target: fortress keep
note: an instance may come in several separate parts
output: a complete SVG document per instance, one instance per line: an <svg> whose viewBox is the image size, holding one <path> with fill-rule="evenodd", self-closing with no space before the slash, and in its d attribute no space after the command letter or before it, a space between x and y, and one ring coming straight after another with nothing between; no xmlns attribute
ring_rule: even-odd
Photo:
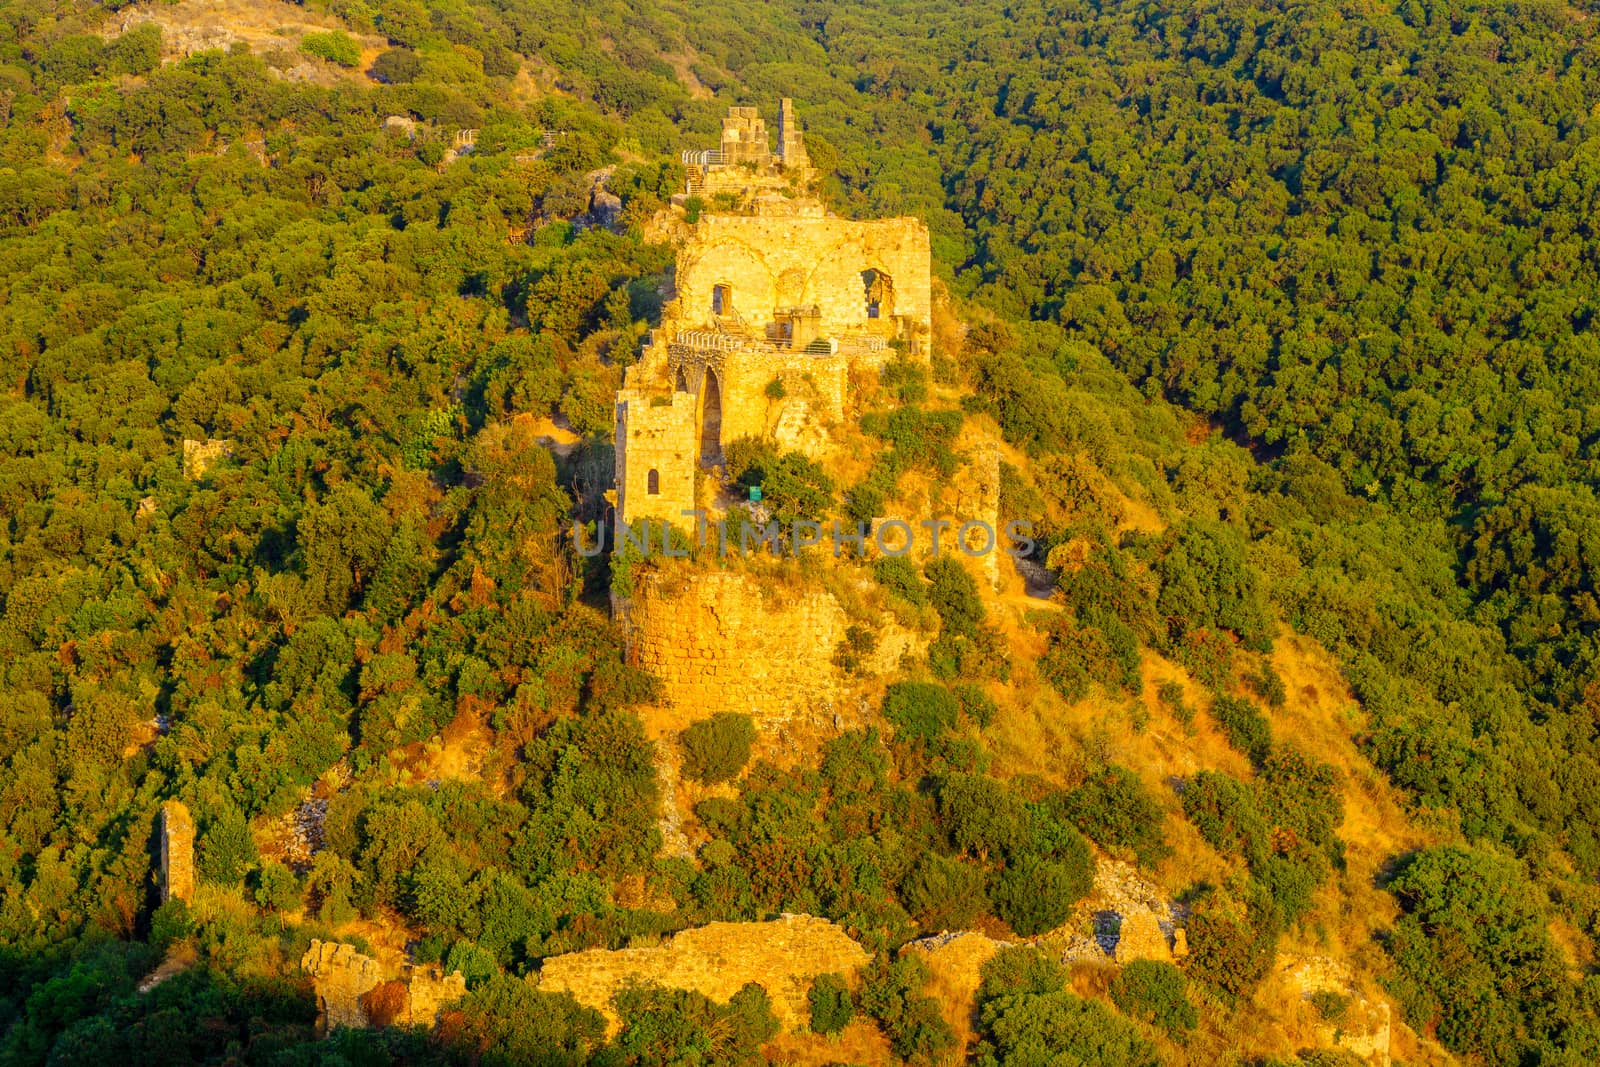
<svg viewBox="0 0 1600 1067"><path fill-rule="evenodd" d="M766 124L755 108L732 108L725 119L720 148L683 154L689 177L683 201L691 207L706 204L676 260L675 289L637 364L629 369L616 403L616 503L619 522L651 517L690 526L681 514L697 506L696 472L721 466L723 444L741 437L772 437L780 447L817 455L828 443L828 427L843 418L852 374L876 371L898 355L926 361L931 327L930 244L925 223L912 217L860 221L831 216L809 192L813 174L792 103L782 101L776 154L771 151Z"/></svg>

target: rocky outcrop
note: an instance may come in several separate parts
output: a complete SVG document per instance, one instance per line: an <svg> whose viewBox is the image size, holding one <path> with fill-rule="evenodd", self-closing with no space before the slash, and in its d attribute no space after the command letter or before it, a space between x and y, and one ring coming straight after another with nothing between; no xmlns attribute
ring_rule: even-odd
<svg viewBox="0 0 1600 1067"><path fill-rule="evenodd" d="M195 824L186 806L178 800L168 800L162 805L160 821L160 898L163 903L174 897L187 902L192 900L196 883L194 850Z"/></svg>
<svg viewBox="0 0 1600 1067"><path fill-rule="evenodd" d="M747 984L754 982L766 990L774 1013L785 1030L799 1033L809 1025L807 994L814 977L825 972L854 973L869 960L870 954L836 925L817 917L787 914L767 923L715 923L684 931L655 946L614 950L595 949L546 959L537 978L541 990L570 993L581 1003L602 1012L613 1029L620 1025L613 1002L614 995L629 983L650 983L698 992L717 1002L725 1002Z"/></svg>

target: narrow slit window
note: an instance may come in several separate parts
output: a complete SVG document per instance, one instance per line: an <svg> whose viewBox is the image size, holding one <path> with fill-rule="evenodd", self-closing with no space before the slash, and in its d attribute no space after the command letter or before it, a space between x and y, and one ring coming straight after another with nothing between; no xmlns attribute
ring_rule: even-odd
<svg viewBox="0 0 1600 1067"><path fill-rule="evenodd" d="M658 469L650 469L647 474L647 493L650 495L659 495L660 491L660 478Z"/></svg>

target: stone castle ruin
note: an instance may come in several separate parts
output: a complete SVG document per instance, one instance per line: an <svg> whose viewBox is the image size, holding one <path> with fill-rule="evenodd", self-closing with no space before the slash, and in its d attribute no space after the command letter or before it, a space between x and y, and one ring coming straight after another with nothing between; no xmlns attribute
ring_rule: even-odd
<svg viewBox="0 0 1600 1067"><path fill-rule="evenodd" d="M690 178L683 199L708 197L735 210L702 213L677 258L674 294L616 400L616 507L622 524L649 517L692 527L682 513L697 507L696 473L720 467L725 443L743 437L772 437L780 447L817 455L828 446L828 427L843 418L852 374L875 372L899 354L926 361L931 327L931 256L927 227L915 217L859 221L832 216L808 193L813 174L790 100L784 100L775 155L764 122L755 108L733 108L725 120L720 149L685 153Z"/></svg>

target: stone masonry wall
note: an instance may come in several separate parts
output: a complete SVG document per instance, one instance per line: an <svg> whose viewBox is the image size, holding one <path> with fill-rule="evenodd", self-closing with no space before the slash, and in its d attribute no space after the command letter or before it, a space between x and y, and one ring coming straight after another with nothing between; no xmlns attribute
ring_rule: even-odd
<svg viewBox="0 0 1600 1067"><path fill-rule="evenodd" d="M834 356L819 356L790 352L769 352L744 350L729 354L720 383L722 394L721 436L724 445L741 437L764 437L774 435L776 418L784 406L811 400L813 415L820 420L836 422L843 417L848 379L848 360ZM782 382L789 399L777 402L767 395L766 389L774 379ZM817 446L826 443L819 435Z"/></svg>
<svg viewBox="0 0 1600 1067"><path fill-rule="evenodd" d="M634 598L617 605L632 659L663 682L665 704L675 730L722 710L750 713L765 730L775 723L829 719L842 691L842 679L831 661L849 623L833 595L819 590L763 590L762 580L748 574L646 572L638 576Z"/></svg>
<svg viewBox="0 0 1600 1067"><path fill-rule="evenodd" d="M194 845L195 837L195 824L186 806L178 800L168 800L162 805L160 824L160 899L164 902L174 897L187 902L192 899L195 887Z"/></svg>
<svg viewBox="0 0 1600 1067"><path fill-rule="evenodd" d="M370 1022L361 998L380 985L384 978L377 960L358 952L352 945L313 939L301 962L302 969L313 978L322 1028L328 1031L338 1027L365 1027Z"/></svg>
<svg viewBox="0 0 1600 1067"><path fill-rule="evenodd" d="M714 923L681 932L659 945L612 951L597 949L546 959L537 979L541 990L571 993L579 1002L603 1013L614 1031L620 1024L613 1003L613 996L629 982L646 982L698 992L717 1002L726 1002L746 984L756 982L766 991L777 1019L787 1032L802 1032L809 1024L807 993L816 975L834 971L848 976L869 961L871 955L839 927L818 917L786 914L774 921L755 923Z"/></svg>
<svg viewBox="0 0 1600 1067"><path fill-rule="evenodd" d="M898 316L915 336L926 338L931 328L931 257L928 231L922 220L910 217L860 221L834 217L706 215L679 256L676 279L683 328L713 328L712 289L720 284L731 287L732 307L747 326L759 329L773 320L776 309L806 305L819 306L823 336L874 329L893 334ZM877 320L868 318L861 274L869 268L886 274L893 282L893 301Z"/></svg>
<svg viewBox="0 0 1600 1067"><path fill-rule="evenodd" d="M697 467L698 436L695 395L679 392L651 395L645 391L628 389L618 393L615 460L618 517L629 523L641 518L662 519L683 527L693 527L693 519L682 519L682 512L694 508L694 478ZM650 471L656 471L656 493L650 493Z"/></svg>

